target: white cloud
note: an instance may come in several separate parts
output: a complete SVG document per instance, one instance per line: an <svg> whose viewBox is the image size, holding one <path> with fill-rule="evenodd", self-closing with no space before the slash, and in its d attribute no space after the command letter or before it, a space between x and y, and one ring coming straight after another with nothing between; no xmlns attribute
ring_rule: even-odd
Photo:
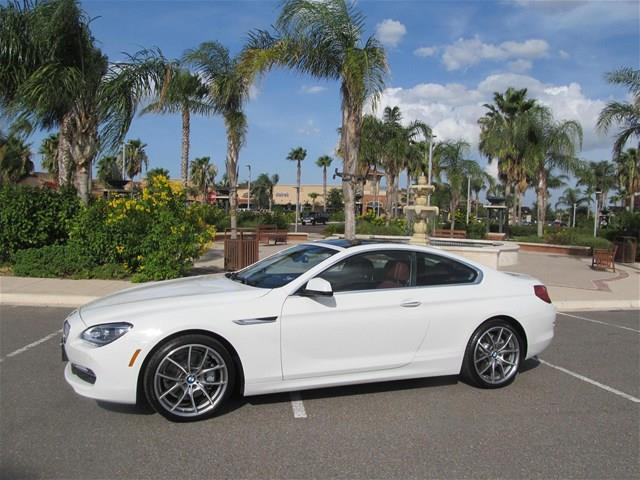
<svg viewBox="0 0 640 480"><path fill-rule="evenodd" d="M563 59L567 59L570 58L570 54L567 51L563 50L559 50L558 53L559 57Z"/></svg>
<svg viewBox="0 0 640 480"><path fill-rule="evenodd" d="M308 136L312 136L316 135L320 133L320 129L316 126L314 120L312 119L308 119L306 123L302 126L297 129L297 132L302 135Z"/></svg>
<svg viewBox="0 0 640 480"><path fill-rule="evenodd" d="M323 86L318 85L314 85L310 86L305 85L300 88L301 93L310 94L315 94L320 93L326 90L327 88Z"/></svg>
<svg viewBox="0 0 640 480"><path fill-rule="evenodd" d="M510 70L517 73L524 73L528 71L532 68L532 62L528 60L519 59L508 64Z"/></svg>
<svg viewBox="0 0 640 480"><path fill-rule="evenodd" d="M484 167L484 171L492 177L497 180L499 179L498 174L498 162L494 161L493 162L487 163L488 164Z"/></svg>
<svg viewBox="0 0 640 480"><path fill-rule="evenodd" d="M420 47L413 51L413 53L417 56L426 58L435 55L437 52L437 47Z"/></svg>
<svg viewBox="0 0 640 480"><path fill-rule="evenodd" d="M606 103L602 100L590 98L585 95L577 82L561 85L544 83L531 76L512 73L489 75L475 87L469 88L459 84L440 84L432 83L418 84L410 88L386 88L382 95L376 112L379 116L386 106L399 106L402 112L404 122L422 120L431 126L438 138L444 140L462 138L477 147L480 132L477 121L486 111L483 104L492 102L493 92L504 92L508 87L527 88L529 96L550 107L556 120L579 120L584 130L584 140L583 151L586 158L595 157L596 150L609 149L612 141L596 131L595 124L599 113Z"/></svg>
<svg viewBox="0 0 640 480"><path fill-rule="evenodd" d="M498 61L502 61L510 59L517 59L519 60L539 58L547 55L549 46L546 41L538 39L530 39L523 42L507 41L498 45L482 42L478 36L468 39L461 38L452 44L445 47L442 57L443 62L448 71L455 70L477 64L483 60Z"/></svg>
<svg viewBox="0 0 640 480"><path fill-rule="evenodd" d="M252 100L256 99L259 95L260 94L260 90L256 85L252 84L249 88L249 99Z"/></svg>
<svg viewBox="0 0 640 480"><path fill-rule="evenodd" d="M406 27L399 21L390 19L386 19L376 25L376 36L382 43L391 47L396 47L407 32Z"/></svg>

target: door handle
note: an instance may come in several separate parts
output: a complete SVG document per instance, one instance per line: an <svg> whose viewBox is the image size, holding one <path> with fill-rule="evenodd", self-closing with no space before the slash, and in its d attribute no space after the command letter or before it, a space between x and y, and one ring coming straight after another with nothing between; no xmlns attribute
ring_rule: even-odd
<svg viewBox="0 0 640 480"><path fill-rule="evenodd" d="M413 308L417 307L421 305L421 302L417 301L406 301L408 302L404 302L400 305L403 307L409 308Z"/></svg>

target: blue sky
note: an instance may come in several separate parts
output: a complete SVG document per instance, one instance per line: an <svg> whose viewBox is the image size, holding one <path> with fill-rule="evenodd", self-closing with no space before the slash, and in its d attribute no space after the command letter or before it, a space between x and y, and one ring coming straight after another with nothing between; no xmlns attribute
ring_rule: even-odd
<svg viewBox="0 0 640 480"><path fill-rule="evenodd" d="M485 164L477 152L477 120L492 92L510 87L528 87L531 94L553 108L557 119L579 119L586 133L582 157L595 160L609 159L611 140L594 131L595 118L607 99L625 99L626 91L606 83L602 74L620 66L640 67L639 2L601 1L597 2L504 0L500 1L359 1L358 5L367 17L368 34L377 36L386 44L390 72L378 111L387 105L400 105L406 122L418 118L431 124L439 138L465 138L473 145L470 155ZM86 0L82 4L91 17L94 35L109 58L116 60L143 47L159 47L167 57L179 57L183 51L207 40L219 40L237 54L251 29L269 27L278 15L278 1L98 1ZM309 153L303 169L303 183L321 182L321 170L312 164L319 155L334 153L340 119L338 85L287 71L275 71L260 80L246 110L249 122L247 143L241 152L241 179L247 178L246 165L251 163L254 177L259 172L279 173L282 184L295 182L295 168L284 158L292 147L303 146ZM178 177L181 133L179 116L137 116L127 138L141 138L146 144L152 167L167 167L173 176ZM222 172L224 168L225 136L220 118L193 118L191 157L210 156ZM39 136L33 136L34 145L39 144Z"/></svg>

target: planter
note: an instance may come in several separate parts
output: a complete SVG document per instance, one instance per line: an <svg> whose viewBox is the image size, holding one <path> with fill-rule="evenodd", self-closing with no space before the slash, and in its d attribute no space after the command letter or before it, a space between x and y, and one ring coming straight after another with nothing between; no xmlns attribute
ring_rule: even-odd
<svg viewBox="0 0 640 480"><path fill-rule="evenodd" d="M564 255L568 255L583 256L587 257L591 256L591 247L567 245L560 245L539 243L523 242L517 242L522 252L531 252L546 253Z"/></svg>

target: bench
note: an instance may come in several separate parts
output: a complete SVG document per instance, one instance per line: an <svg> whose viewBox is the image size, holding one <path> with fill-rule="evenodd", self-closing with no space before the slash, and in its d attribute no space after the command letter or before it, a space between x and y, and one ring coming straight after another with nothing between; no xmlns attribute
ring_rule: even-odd
<svg viewBox="0 0 640 480"><path fill-rule="evenodd" d="M446 237L460 239L467 239L466 230L455 230L451 231L450 229L435 229L434 234L435 237Z"/></svg>
<svg viewBox="0 0 640 480"><path fill-rule="evenodd" d="M611 249L593 249L592 268L597 269L607 269L611 268L615 273L615 257L618 246L614 245Z"/></svg>
<svg viewBox="0 0 640 480"><path fill-rule="evenodd" d="M257 228L257 236L260 241L264 241L264 245L269 245L272 240L276 246L279 242L287 244L287 238L288 230L278 229L277 225L266 224L264 225L259 225Z"/></svg>

